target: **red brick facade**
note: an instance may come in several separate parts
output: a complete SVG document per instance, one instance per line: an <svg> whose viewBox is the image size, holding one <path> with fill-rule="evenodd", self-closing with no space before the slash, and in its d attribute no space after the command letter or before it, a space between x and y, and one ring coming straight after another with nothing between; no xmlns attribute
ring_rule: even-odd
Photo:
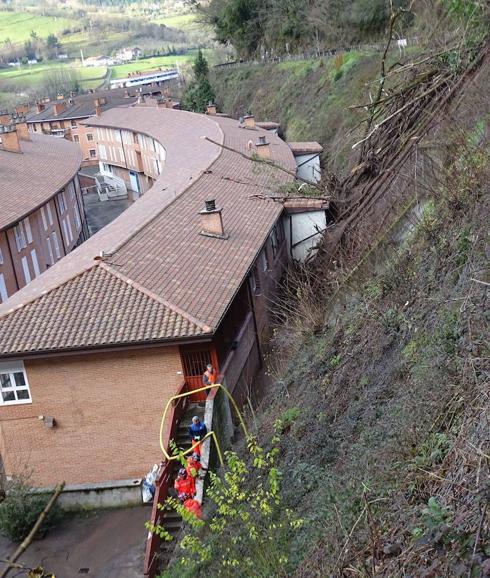
<svg viewBox="0 0 490 578"><path fill-rule="evenodd" d="M7 474L21 473L26 469L36 473L31 483L40 487L52 485L63 480L67 483L89 483L142 477L155 462L163 459L158 442L161 415L166 401L182 384L180 355L176 346L152 349L30 360L24 362L33 403L3 407L0 423L0 450ZM56 427L48 428L38 416L53 417L56 421Z"/></svg>

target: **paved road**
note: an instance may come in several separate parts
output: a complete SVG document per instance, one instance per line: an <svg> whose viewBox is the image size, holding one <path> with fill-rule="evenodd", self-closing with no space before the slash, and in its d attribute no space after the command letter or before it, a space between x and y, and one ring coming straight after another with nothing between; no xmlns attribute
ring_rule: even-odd
<svg viewBox="0 0 490 578"><path fill-rule="evenodd" d="M91 192L83 196L83 200L86 217L90 235L94 234L99 230L112 221L128 207L132 203L127 199L114 199L103 202L100 201L96 192Z"/></svg>
<svg viewBox="0 0 490 578"><path fill-rule="evenodd" d="M19 563L32 567L39 565L55 574L57 578L74 578L85 576L92 578L141 578L143 574L144 548L147 532L143 524L150 518L151 510L147 505L138 507L118 510L107 510L76 516L66 520L40 540L34 541L25 554L20 558ZM16 546L0 537L0 557L5 558L14 551Z"/></svg>

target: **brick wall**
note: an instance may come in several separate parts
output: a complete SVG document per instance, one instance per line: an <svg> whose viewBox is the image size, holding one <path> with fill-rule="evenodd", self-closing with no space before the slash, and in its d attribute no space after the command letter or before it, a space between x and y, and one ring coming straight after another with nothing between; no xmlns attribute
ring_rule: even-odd
<svg viewBox="0 0 490 578"><path fill-rule="evenodd" d="M177 347L151 349L34 360L24 360L33 402L29 404L0 407L0 444L7 474L20 473L25 468L33 471L32 483L37 486L48 486L62 480L70 484L107 481L143 476L155 462L161 461L162 455L159 446L159 428L165 402L182 384L180 356ZM54 429L48 428L38 419L39 415L55 417L57 425Z"/></svg>

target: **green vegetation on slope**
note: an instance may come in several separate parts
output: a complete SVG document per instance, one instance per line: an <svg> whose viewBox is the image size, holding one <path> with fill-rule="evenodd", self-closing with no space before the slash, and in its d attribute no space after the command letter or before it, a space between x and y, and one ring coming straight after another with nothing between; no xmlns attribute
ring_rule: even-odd
<svg viewBox="0 0 490 578"><path fill-rule="evenodd" d="M26 12L4 12L0 11L0 38L2 43L8 40L13 43L23 42L29 39L32 31L35 31L40 38L45 38L50 34L60 35L64 29L70 29L75 26L77 22L75 18L43 16Z"/></svg>
<svg viewBox="0 0 490 578"><path fill-rule="evenodd" d="M490 114L486 97L488 88L488 61L464 96L421 150L427 177L415 182L420 202L408 215L402 206L396 227L386 230L386 238L341 289L336 300L320 303L321 309L278 330L275 345L281 369L275 371L276 382L252 420L261 444L268 450L278 428L281 432L277 465L283 472L281 507L293 510L304 522L287 542L267 542L268 559L277 561L274 571L265 571L267 560L258 560L253 570L248 570L249 557L260 548L243 548L244 564L232 562L238 536L232 531L216 544L199 534L204 546L186 549L185 541L177 554L185 559L164 573L165 578L213 576L248 578L375 577L416 576L422 578L469 576L474 578L488 576L490 553L490 522L488 509L490 404L488 398L488 323L488 220L490 213ZM315 332L311 319L319 314L324 321ZM212 554L203 559L202 552L212 544ZM268 521L268 513L255 522L258 526Z"/></svg>
<svg viewBox="0 0 490 578"><path fill-rule="evenodd" d="M287 62L254 66L245 66L234 69L214 69L211 81L215 88L220 109L236 117L252 112L258 120L271 120L280 122L285 138L290 141L319 141L325 148L324 157L329 159L329 164L335 168L344 164L349 156L350 146L345 140L345 133L360 121L361 114L354 114L346 109L350 105L358 104L358 96L364 92L365 84L373 78L379 67L379 55L349 52L337 57Z"/></svg>

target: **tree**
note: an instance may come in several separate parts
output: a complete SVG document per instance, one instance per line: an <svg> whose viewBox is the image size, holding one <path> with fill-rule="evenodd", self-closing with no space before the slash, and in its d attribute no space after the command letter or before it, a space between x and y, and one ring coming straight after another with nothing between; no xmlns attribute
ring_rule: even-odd
<svg viewBox="0 0 490 578"><path fill-rule="evenodd" d="M46 40L46 45L48 49L56 49L60 48L60 44L58 38L53 34L49 34Z"/></svg>
<svg viewBox="0 0 490 578"><path fill-rule="evenodd" d="M208 103L215 100L215 93L209 81L208 76L209 69L207 61L200 49L193 64L194 80L188 86L183 96L183 106L186 110L190 110L196 112L205 112Z"/></svg>

